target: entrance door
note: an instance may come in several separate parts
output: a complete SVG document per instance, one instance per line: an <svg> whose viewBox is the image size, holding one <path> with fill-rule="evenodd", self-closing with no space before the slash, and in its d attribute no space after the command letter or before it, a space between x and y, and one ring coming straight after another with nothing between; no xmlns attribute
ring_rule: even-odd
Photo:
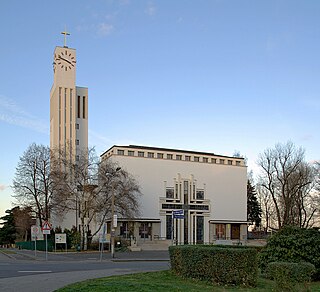
<svg viewBox="0 0 320 292"><path fill-rule="evenodd" d="M231 227L231 239L240 239L240 224L232 224Z"/></svg>

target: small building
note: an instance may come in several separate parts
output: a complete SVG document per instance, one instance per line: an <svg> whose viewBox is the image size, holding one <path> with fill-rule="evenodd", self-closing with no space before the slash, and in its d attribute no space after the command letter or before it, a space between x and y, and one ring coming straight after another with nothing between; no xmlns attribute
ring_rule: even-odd
<svg viewBox="0 0 320 292"><path fill-rule="evenodd" d="M238 243L247 239L247 200L246 196L247 168L243 158L218 155L211 153L182 150L131 145L127 146L120 146L114 145L101 155L101 161L108 159L118 163L120 167L134 176L141 188L140 217L134 219L118 218L118 227L116 231L116 236L134 238L138 246L149 242L161 240L177 244L218 243Z"/></svg>

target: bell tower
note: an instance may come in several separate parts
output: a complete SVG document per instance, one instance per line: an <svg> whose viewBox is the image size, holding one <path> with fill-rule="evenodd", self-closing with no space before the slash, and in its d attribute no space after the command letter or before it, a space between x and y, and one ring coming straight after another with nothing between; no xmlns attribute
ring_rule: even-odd
<svg viewBox="0 0 320 292"><path fill-rule="evenodd" d="M76 86L76 50L67 46L66 42L67 38L70 34L65 31L60 34L64 34L64 47L57 46L54 51L53 60L53 70L54 74L53 83L50 93L50 149L56 149L63 150L66 156L72 161L76 161L79 157L79 151L88 149L88 88Z"/></svg>

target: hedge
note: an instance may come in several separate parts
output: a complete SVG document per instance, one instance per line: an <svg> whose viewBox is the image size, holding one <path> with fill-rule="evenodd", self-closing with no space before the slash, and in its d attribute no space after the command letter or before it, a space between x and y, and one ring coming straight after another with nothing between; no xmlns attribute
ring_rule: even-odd
<svg viewBox="0 0 320 292"><path fill-rule="evenodd" d="M237 247L205 246L201 245L191 246L185 245L183 246L171 246L169 249L172 271L178 275L188 278L193 278L210 281L216 284L229 285L256 286L258 275L257 251L255 249L244 247Z"/></svg>
<svg viewBox="0 0 320 292"><path fill-rule="evenodd" d="M301 262L302 263L282 262L272 262L267 265L266 273L267 277L272 280L275 280L277 289L281 291L294 291L298 283L303 283L305 288L311 281L312 276L316 271L314 264Z"/></svg>
<svg viewBox="0 0 320 292"><path fill-rule="evenodd" d="M35 248L35 242L33 241L25 241L23 242L16 242L15 244L17 248L21 249L34 250ZM41 251L45 251L46 249L46 241L44 240L37 240L36 246L37 250ZM53 242L48 240L48 246L47 248L49 252L53 251L54 250L54 246Z"/></svg>
<svg viewBox="0 0 320 292"><path fill-rule="evenodd" d="M264 273L269 262L293 262L297 263L304 262L308 262L314 265L317 271L314 276L315 279L320 279L320 230L315 228L308 229L286 226L268 239L266 246L259 255L260 263L260 267Z"/></svg>

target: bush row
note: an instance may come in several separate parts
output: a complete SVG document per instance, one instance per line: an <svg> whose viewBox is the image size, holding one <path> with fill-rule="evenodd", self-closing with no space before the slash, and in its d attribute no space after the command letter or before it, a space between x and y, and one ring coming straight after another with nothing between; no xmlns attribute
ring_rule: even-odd
<svg viewBox="0 0 320 292"><path fill-rule="evenodd" d="M265 272L268 264L272 262L293 262L297 263L304 262L308 262L315 265L316 271L314 278L316 279L320 279L320 230L315 228L308 229L286 226L268 239L267 245L259 255L259 263L262 272Z"/></svg>
<svg viewBox="0 0 320 292"><path fill-rule="evenodd" d="M305 288L307 288L307 285L310 283L312 276L316 271L314 264L307 263L277 262L272 262L267 265L266 273L267 277L272 280L275 280L277 289L281 291L295 291L298 283L303 283Z"/></svg>
<svg viewBox="0 0 320 292"><path fill-rule="evenodd" d="M230 285L252 286L256 286L258 275L257 250L251 248L243 247L200 246L199 245L193 246L183 245L185 246L171 246L169 249L171 264L171 268L173 272L183 277L200 279L210 281L217 284Z"/></svg>

